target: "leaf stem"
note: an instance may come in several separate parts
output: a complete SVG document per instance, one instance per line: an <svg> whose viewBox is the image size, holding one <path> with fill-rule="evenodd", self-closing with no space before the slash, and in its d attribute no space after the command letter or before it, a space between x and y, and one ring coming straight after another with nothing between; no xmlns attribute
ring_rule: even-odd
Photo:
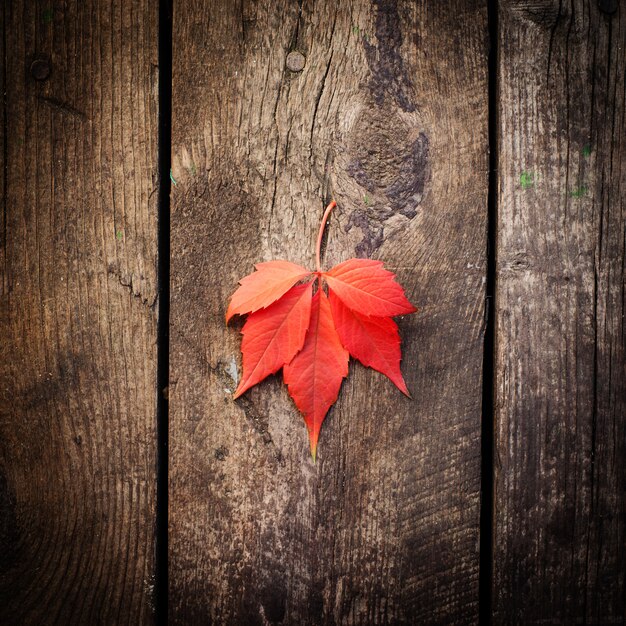
<svg viewBox="0 0 626 626"><path fill-rule="evenodd" d="M336 207L336 202L332 200L327 207L323 215L321 223L317 240L316 251L316 268L318 273L321 273L321 267L320 254L322 239L326 223L331 212L334 207Z"/></svg>

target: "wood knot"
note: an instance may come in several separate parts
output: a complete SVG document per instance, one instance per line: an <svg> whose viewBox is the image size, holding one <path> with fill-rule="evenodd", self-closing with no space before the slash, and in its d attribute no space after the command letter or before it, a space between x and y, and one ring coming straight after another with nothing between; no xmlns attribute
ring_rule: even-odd
<svg viewBox="0 0 626 626"><path fill-rule="evenodd" d="M598 0L598 6L600 11L608 15L612 15L617 11L618 7L618 0Z"/></svg>
<svg viewBox="0 0 626 626"><path fill-rule="evenodd" d="M392 108L361 106L355 117L351 119L345 142L338 151L335 164L337 173L342 179L337 186L348 191L353 204L346 227L347 231L356 226L363 232L363 240L356 245L357 256L368 256L383 243L383 238L404 225L417 215L417 207L423 200L430 177L429 146L428 136L421 126L417 113L404 111L397 107Z"/></svg>

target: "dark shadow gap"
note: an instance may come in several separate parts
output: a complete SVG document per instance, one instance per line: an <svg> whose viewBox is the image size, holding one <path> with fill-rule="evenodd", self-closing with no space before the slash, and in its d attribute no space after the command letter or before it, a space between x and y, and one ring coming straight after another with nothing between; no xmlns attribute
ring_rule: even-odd
<svg viewBox="0 0 626 626"><path fill-rule="evenodd" d="M156 501L154 610L156 624L166 624L168 612L168 449L169 427L169 325L170 275L170 201L172 86L172 0L159 0L158 62L159 66L158 95L159 110L158 115L158 159L159 181L158 216L158 284L159 294L157 340L157 476Z"/></svg>
<svg viewBox="0 0 626 626"><path fill-rule="evenodd" d="M498 45L498 11L497 0L488 0L488 24L490 45L488 59L488 119L489 165L487 246L487 273L483 370L481 441L481 502L480 525L479 590L479 624L491 624L492 619L493 538L494 486L494 395L495 373L494 369L495 325L496 238L497 210L497 166L498 162L497 143L497 67Z"/></svg>
<svg viewBox="0 0 626 626"><path fill-rule="evenodd" d="M7 254L8 246L6 245L8 230L7 220L8 208L8 197L7 193L8 179L8 117L7 110L8 106L7 89L7 69L8 65L7 42L7 31L6 27L7 17L7 4L3 3L1 15L2 15L2 66L0 69L0 86L2 90L0 97L2 97L2 122L3 126L2 149L3 153L2 186L3 202L2 213L2 230L0 234L3 243L4 267L7 268ZM2 287L4 293L8 293L7 286L3 284ZM4 276L4 280L9 280Z"/></svg>

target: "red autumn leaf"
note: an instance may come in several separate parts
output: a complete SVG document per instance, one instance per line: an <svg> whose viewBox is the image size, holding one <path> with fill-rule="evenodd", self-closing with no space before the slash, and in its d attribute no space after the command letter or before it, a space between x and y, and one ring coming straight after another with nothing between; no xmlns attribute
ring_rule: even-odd
<svg viewBox="0 0 626 626"><path fill-rule="evenodd" d="M299 410L303 413L308 429L312 456L314 460L320 428L328 410L337 399L342 380L348 373L349 353L342 345L334 325L329 302L323 290L319 289L314 296L311 311L310 325L303 348L283 370L283 376L289 392Z"/></svg>
<svg viewBox="0 0 626 626"><path fill-rule="evenodd" d="M253 312L268 306L285 294L289 289L299 281L311 274L309 270L291 262L279 260L260 263L255 265L256 271L240 280L240 286L233 295L226 314L227 323L234 314L240 315Z"/></svg>
<svg viewBox="0 0 626 626"><path fill-rule="evenodd" d="M311 315L312 283L304 285L296 285L281 298L266 308L250 314L242 330L243 376L233 398L237 398L247 390L268 376L275 373L285 364L290 362L303 346Z"/></svg>
<svg viewBox="0 0 626 626"><path fill-rule="evenodd" d="M336 205L332 201L323 216L316 247L316 271L312 272L288 261L273 261L256 264L257 271L243 278L228 307L226 321L236 314L249 316L242 330L243 377L234 395L235 399L269 375L283 368L283 377L292 398L304 417L309 433L311 450L314 462L321 425L329 409L337 399L342 380L347 376L349 355L384 374L405 394L410 395L400 371L400 340L397 327L391 316L415 312L416 308L409 302L393 273L384 269L382 262L364 259L351 259L325 272L321 271L320 251L323 232L329 213ZM307 284L295 285L313 274L316 280ZM318 290L311 296L316 281ZM329 296L323 291L326 284Z"/></svg>
<svg viewBox="0 0 626 626"><path fill-rule="evenodd" d="M393 316L416 312L416 309L407 299L401 286L394 281L395 277L393 273L385 269L382 262L368 259L349 259L323 274L329 286L329 290L335 293L346 306L364 315L385 316Z"/></svg>
<svg viewBox="0 0 626 626"><path fill-rule="evenodd" d="M363 365L371 367L385 375L406 395L410 395L400 370L401 353L399 332L396 323L391 319L383 317L366 316L350 309L336 296L334 292L330 291L329 297L334 323L342 344L346 347L352 357L360 361Z"/></svg>

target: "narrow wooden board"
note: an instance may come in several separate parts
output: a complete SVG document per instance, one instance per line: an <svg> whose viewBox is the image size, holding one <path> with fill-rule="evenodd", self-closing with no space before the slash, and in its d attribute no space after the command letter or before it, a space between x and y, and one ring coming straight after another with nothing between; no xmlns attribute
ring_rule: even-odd
<svg viewBox="0 0 626 626"><path fill-rule="evenodd" d="M626 167L625 78L626 62L626 12L623 2L501 2L499 37L498 155L499 171L497 266L496 416L497 420L494 577L494 616L497 624L622 624L626 619L626 463L626 383L624 353L624 260Z"/></svg>
<svg viewBox="0 0 626 626"><path fill-rule="evenodd" d="M18 1L3 3L5 57L2 169L3 187L2 265L0 399L0 624L133 624L151 622L155 506L156 282L157 11L153 2L108 2L39 3Z"/></svg>
<svg viewBox="0 0 626 626"><path fill-rule="evenodd" d="M487 208L487 11L483 2L407 3L384 0L351 2L201 2L197 0L176 5L173 34L173 145L170 442L170 616L172 623L321 624L473 623L477 622L481 395ZM407 399L382 376L355 364L321 431L317 465L312 465L305 425L277 375L233 402L232 394L241 371L239 324L226 328L223 318L230 295L255 262L280 258L307 265L314 263L315 238L325 203L333 197L339 203L329 225L325 267L359 254L381 259L394 271L421 313L399 320L404 352L403 370L414 399ZM290 50L304 54L304 70L294 73L285 66Z"/></svg>

